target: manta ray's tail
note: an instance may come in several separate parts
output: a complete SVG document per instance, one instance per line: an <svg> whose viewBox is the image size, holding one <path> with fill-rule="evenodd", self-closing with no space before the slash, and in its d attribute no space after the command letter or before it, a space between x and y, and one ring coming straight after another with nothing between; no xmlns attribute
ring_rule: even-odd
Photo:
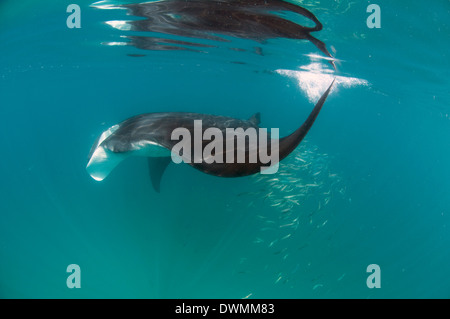
<svg viewBox="0 0 450 319"><path fill-rule="evenodd" d="M292 152L300 143L309 131L321 110L323 105L331 90L335 81L333 78L333 81L325 92L321 97L308 117L302 125L298 129L288 136L280 139L279 147L280 161Z"/></svg>
<svg viewBox="0 0 450 319"><path fill-rule="evenodd" d="M311 35L308 35L307 39L312 43L321 51L328 57L331 58L329 62L333 67L336 71L336 67L334 61L331 59L335 59L334 58L331 54L326 47L325 43L316 38Z"/></svg>

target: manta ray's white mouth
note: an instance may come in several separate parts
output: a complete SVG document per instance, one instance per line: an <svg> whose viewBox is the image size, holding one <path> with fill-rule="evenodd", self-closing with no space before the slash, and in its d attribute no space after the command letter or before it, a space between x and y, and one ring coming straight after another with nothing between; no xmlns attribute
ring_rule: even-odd
<svg viewBox="0 0 450 319"><path fill-rule="evenodd" d="M86 169L91 177L97 181L101 181L105 179L118 164L130 156L160 157L165 156L170 156L170 151L158 144L154 142L144 140L133 143L130 146L131 151L119 153L120 152L113 152L101 145L103 141L115 132L119 127L119 125L115 125L102 133L92 148L88 164L87 164Z"/></svg>
<svg viewBox="0 0 450 319"><path fill-rule="evenodd" d="M102 181L109 173L116 165L117 167L118 162L114 164L110 161L107 161L109 157L107 151L103 147L99 145L119 128L119 125L115 125L110 128L102 133L96 142L91 149L89 161L86 168L88 172L92 178L98 181Z"/></svg>
<svg viewBox="0 0 450 319"><path fill-rule="evenodd" d="M127 153L115 153L110 151L102 146L98 146L93 153L93 154L88 163L86 168L91 177L97 181L101 181L106 178L115 167L123 160L129 156Z"/></svg>

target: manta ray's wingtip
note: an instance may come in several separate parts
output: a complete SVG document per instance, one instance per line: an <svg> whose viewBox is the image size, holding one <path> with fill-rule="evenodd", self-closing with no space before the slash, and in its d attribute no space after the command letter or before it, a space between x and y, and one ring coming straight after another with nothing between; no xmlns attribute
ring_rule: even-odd
<svg viewBox="0 0 450 319"><path fill-rule="evenodd" d="M162 176L170 162L171 162L171 157L166 156L164 157L150 157L146 160L148 161L149 172L153 188L155 192L160 193L160 188L161 180Z"/></svg>

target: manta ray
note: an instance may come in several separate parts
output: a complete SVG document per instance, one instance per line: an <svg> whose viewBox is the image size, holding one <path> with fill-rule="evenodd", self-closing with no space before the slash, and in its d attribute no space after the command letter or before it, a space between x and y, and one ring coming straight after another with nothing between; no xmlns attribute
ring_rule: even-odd
<svg viewBox="0 0 450 319"><path fill-rule="evenodd" d="M312 12L300 6L280 0L163 0L159 1L123 5L119 6L128 9L128 14L141 18L136 20L126 21L129 31L150 32L147 34L125 36L130 40L129 45L133 45L141 49L152 50L188 50L185 46L204 47L212 47L208 44L183 41L176 39L163 38L159 35L163 34L219 41L229 41L224 37L233 37L261 42L276 38L301 39L308 40L327 56L333 58L324 43L310 34L322 30L322 24ZM293 21L288 17L299 15L309 20L313 26L305 26Z"/></svg>
<svg viewBox="0 0 450 319"><path fill-rule="evenodd" d="M165 169L172 160L173 149L179 142L173 139L173 132L179 128L189 132L192 139L200 132L195 132L195 121L202 121L202 135L208 129L214 128L224 133L227 129L235 129L240 128L244 130L251 128L259 128L260 120L259 112L247 120L223 116L195 113L171 112L150 113L134 116L120 123L109 128L100 135L92 146L86 168L91 177L98 181L104 180L121 161L131 156L143 156L148 158L149 169L153 187L158 193L160 189L160 182ZM204 173L220 177L239 177L251 175L261 172L261 168L267 164L258 159L252 162L248 160L251 146L249 142L239 146L235 142L232 151L233 161L213 162L203 158L198 161L190 161L189 165ZM272 166L277 164L286 157L299 145L314 123L333 85L334 80L320 98L303 124L291 134L277 140L278 149L277 160L271 163ZM240 150L244 152L245 160L240 162L235 158ZM208 145L208 141L202 141L202 153ZM267 134L266 139L271 140L271 136ZM262 144L257 143L255 147L259 148ZM216 150L215 156L222 155ZM189 145L195 145L194 141ZM184 156L187 154L178 154Z"/></svg>

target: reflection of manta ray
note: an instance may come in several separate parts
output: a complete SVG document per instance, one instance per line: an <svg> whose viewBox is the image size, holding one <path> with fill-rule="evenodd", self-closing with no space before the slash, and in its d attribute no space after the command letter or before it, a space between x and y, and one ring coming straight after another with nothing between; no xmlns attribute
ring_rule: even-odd
<svg viewBox="0 0 450 319"><path fill-rule="evenodd" d="M97 180L102 180L125 158L135 155L148 157L153 186L158 191L162 174L171 160L170 153L178 141L172 139L172 132L178 128L184 128L188 130L192 139L198 132L194 131L194 120L203 120L202 137L205 129L214 127L223 132L228 128L239 128L246 129L250 127L257 128L259 123L259 115L253 117L249 120L245 121L227 117L192 113L149 113L130 118L102 133L91 149L87 170L92 177ZM255 162L248 161L250 143L244 143L245 163L239 163L236 159L236 155L240 146L235 143L233 153L235 159L231 162L220 163L216 162L208 163L203 159L199 162L189 162L191 166L205 173L222 177L237 177L251 175L259 172L266 163L262 163L259 159ZM288 136L279 139L279 150L278 159L282 160L292 152L300 143L311 128L323 105L332 87L333 82L319 100L306 120L298 129ZM203 142L202 154L206 146ZM189 144L194 146L194 140Z"/></svg>
<svg viewBox="0 0 450 319"><path fill-rule="evenodd" d="M327 56L332 57L324 43L314 37L309 33L322 30L322 24L311 12L306 9L288 2L276 0L163 0L159 1L137 4L129 4L121 6L127 8L132 15L146 18L140 20L128 21L131 30L153 32L172 35L226 41L218 35L230 36L258 41L264 41L271 38L305 39L310 41ZM177 50L186 48L174 45L208 46L210 45L146 36L133 36L128 37L133 45L141 49L156 50ZM314 22L314 27L303 26L280 16L285 13L296 13Z"/></svg>

